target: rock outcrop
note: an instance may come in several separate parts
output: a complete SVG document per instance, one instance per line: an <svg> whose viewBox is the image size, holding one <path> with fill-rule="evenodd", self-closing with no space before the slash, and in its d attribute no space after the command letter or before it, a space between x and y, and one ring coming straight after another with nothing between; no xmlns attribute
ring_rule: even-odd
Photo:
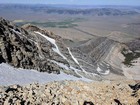
<svg viewBox="0 0 140 105"><path fill-rule="evenodd" d="M0 62L4 62L18 68L30 69L34 69L42 72L55 73L60 73L61 69L65 73L73 75L77 77L85 77L84 71L72 53L70 48L69 48L63 43L63 39L59 36L53 34L53 33L46 30L33 25L28 24L23 26L22 28L16 26L10 22L6 20L1 18L0 21L0 27L1 31L0 38L0 47L1 45L0 52ZM87 77L89 76L87 75L85 76ZM88 74L90 73L85 73Z"/></svg>
<svg viewBox="0 0 140 105"><path fill-rule="evenodd" d="M41 37L36 35L36 34L25 31L23 28L20 28L14 25L10 22L6 20L1 18L0 21L0 62L6 62L14 66L15 67L19 67L27 69L35 69L40 71L53 72L59 73L60 72L59 68L60 69L57 65L48 61L49 57L51 59L52 56L56 56L52 54L50 50L52 46L49 42L45 40ZM49 36L49 35L52 36L46 31L44 31L38 28L37 28L32 31L40 31L45 34Z"/></svg>
<svg viewBox="0 0 140 105"><path fill-rule="evenodd" d="M116 75L123 76L123 72L121 68L121 63L122 65L123 60L119 59L118 55L116 54L121 54L121 51L123 47L123 44L121 44L113 40L106 37L97 37L93 39L92 39L85 43L80 45L80 46L75 47L71 50L74 52L76 58L78 58L80 64L82 64L84 69L89 72L95 73L100 75L102 76L106 76L114 74ZM117 48L118 52L115 51ZM114 57L115 56L117 57Z"/></svg>
<svg viewBox="0 0 140 105"><path fill-rule="evenodd" d="M122 43L106 37L97 37L93 39L92 39L87 42L76 47L72 48L72 50L75 56L83 67L86 71L98 74L107 79L112 79L115 77L120 76L119 78L124 76L124 74L126 71L124 68L124 66L132 66L137 65L137 66L136 68L136 69L131 67L130 69L131 74L136 74L138 78L140 72L138 70L140 67L138 67L139 63L140 64L138 59L140 58L140 40L138 39L136 39L126 43ZM135 63L135 64L132 63L136 62ZM127 78L126 74L125 75ZM134 76L133 79L135 78ZM137 64L136 63L137 61ZM112 76L113 75L115 76Z"/></svg>
<svg viewBox="0 0 140 105"><path fill-rule="evenodd" d="M0 103L3 105L51 105L139 105L140 103L140 86L133 81L120 81L122 82L116 81L112 82L108 81L100 82L94 82L90 83L79 81L63 81L59 82L54 82L42 85L36 83L25 86L13 85L12 86L0 87Z"/></svg>

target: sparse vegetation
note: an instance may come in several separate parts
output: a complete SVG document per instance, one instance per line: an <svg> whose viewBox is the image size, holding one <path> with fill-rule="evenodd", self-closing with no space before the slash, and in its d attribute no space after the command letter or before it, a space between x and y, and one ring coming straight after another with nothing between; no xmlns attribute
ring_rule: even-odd
<svg viewBox="0 0 140 105"><path fill-rule="evenodd" d="M17 21L16 25L21 26L28 23L35 25L41 26L44 27L52 27L65 28L70 28L78 26L75 22L79 22L83 20L82 18L76 18L74 19L68 19L63 21L57 22L20 22L18 23Z"/></svg>
<svg viewBox="0 0 140 105"><path fill-rule="evenodd" d="M123 63L128 66L132 66L132 62L135 58L136 59L140 57L140 53L136 52L128 52L125 48L122 50L122 53L125 57L125 59Z"/></svg>

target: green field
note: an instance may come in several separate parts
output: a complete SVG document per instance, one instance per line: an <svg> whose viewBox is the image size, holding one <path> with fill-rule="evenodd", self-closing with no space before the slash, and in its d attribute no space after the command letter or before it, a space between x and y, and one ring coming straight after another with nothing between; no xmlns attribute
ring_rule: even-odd
<svg viewBox="0 0 140 105"><path fill-rule="evenodd" d="M16 25L21 26L28 23L39 26L44 27L50 27L63 28L72 28L77 26L79 25L74 22L80 22L84 20L85 19L80 18L76 18L74 19L68 19L58 22L51 21L47 22L34 22L36 21L30 22L17 22Z"/></svg>

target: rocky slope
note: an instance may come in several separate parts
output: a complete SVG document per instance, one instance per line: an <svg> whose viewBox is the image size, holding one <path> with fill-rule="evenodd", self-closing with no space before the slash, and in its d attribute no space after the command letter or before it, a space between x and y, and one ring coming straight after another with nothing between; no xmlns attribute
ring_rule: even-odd
<svg viewBox="0 0 140 105"><path fill-rule="evenodd" d="M78 60L79 62L86 71L98 74L102 76L103 78L110 79L116 78L117 79L125 75L127 77L124 73L125 72L124 66L126 66L130 69L131 69L131 74L133 74L137 73L137 77L139 76L140 72L140 71L137 70L140 69L140 64L138 59L140 58L140 48L139 50L140 43L139 39L136 39L129 42L123 43L104 37L97 37L93 39L92 39L89 41L76 47L72 48L72 50L75 56ZM134 78L130 78L132 79L136 79L135 76ZM139 80L138 77L137 79ZM87 66L88 64L88 68ZM135 68L136 66L136 70ZM131 65L131 68L130 67Z"/></svg>
<svg viewBox="0 0 140 105"><path fill-rule="evenodd" d="M122 52L123 48L129 48L129 46L134 46L134 43L136 43L135 46L139 46L139 40L137 41L133 41L127 44L123 44L119 42L113 40L106 37L94 37L96 38L90 40L85 43L75 47L71 48L67 47L63 42L64 39L59 36L58 36L51 32L40 28L36 26L29 24L22 26L22 28L16 26L10 22L6 20L1 18L0 21L0 63L4 62L18 68L30 69L34 69L42 72L55 73L59 74L61 70L62 71L67 74L73 75L79 78L87 78L93 80L102 80L107 79L111 80L118 79L125 79L124 74L123 63L121 62L124 62L126 56ZM140 50L136 47L135 47L135 51L139 51Z"/></svg>
<svg viewBox="0 0 140 105"><path fill-rule="evenodd" d="M123 71L121 65L123 61L123 59L119 59L118 55L117 54L119 54L123 56L121 53L121 49L123 48L123 44L121 44L111 39L109 39L105 37L97 37L79 46L72 48L72 50L79 62L83 67L83 69L84 69L89 72L95 73L100 75L104 78L113 79L114 77L112 75L116 75L115 77L120 76L119 77L123 76ZM111 75L111 76L110 78L109 75ZM117 50L118 52L115 51ZM114 54L115 52L116 54Z"/></svg>
<svg viewBox="0 0 140 105"><path fill-rule="evenodd" d="M86 78L84 77L83 77L85 72L84 71L79 64L77 60L72 53L70 48L69 48L63 43L63 39L62 38L58 36L53 34L53 33L46 30L44 30L32 25L26 25L21 28L16 26L10 22L6 20L1 18L0 21L0 27L1 31L0 38L0 47L1 45L0 52L0 59L1 63L4 62L9 64L15 67L27 69L34 69L42 72L46 72L51 73L51 72L56 73L60 73L60 69L61 70L66 73L69 74L73 75L77 77ZM91 75L87 71L86 76Z"/></svg>
<svg viewBox="0 0 140 105"><path fill-rule="evenodd" d="M6 62L14 66L15 67L19 67L27 69L35 69L39 71L46 72L54 72L59 73L62 66L60 67L59 68L58 64L63 63L63 65L65 65L69 66L69 62L67 57L70 57L72 61L71 55L70 55L67 47L63 44L62 40L63 39L58 36L54 35L50 32L31 25L23 26L23 28L16 27L15 25L6 20L1 18L0 21L0 47L1 45L0 52L0 62ZM26 28L26 32L25 30Z"/></svg>
<svg viewBox="0 0 140 105"><path fill-rule="evenodd" d="M67 47L63 42L64 39L48 31L35 26L29 24L25 25L21 28L16 26L10 22L4 19L0 18L0 63L8 63L8 64L0 65L0 78L1 82L4 82L5 76L12 81L19 79L19 81L11 83L18 83L21 79L23 83L27 83L26 81L31 81L35 79L40 79L44 82L45 79L51 81L47 79L61 80L65 80L60 82L53 82L45 84L39 84L37 83L24 86L15 85L9 86L0 86L0 105L140 105L140 84L134 81L130 81L123 80L129 78L134 79L140 80L139 75L140 62L138 54L139 54L139 39L133 41L125 44L120 43L108 38L104 37L97 37L88 41L88 42L72 48ZM131 57L127 55L132 55L133 59L131 60L134 68L123 68L124 63L123 62ZM66 81L65 78L70 78L70 80L79 80L76 78L81 78L81 80L100 80L101 82L93 81L95 82L71 81ZM47 75L33 71L27 72L32 69L37 70L41 72L48 72ZM20 73L21 69L18 70L6 65L10 64L17 68L23 68ZM57 73L54 75L49 75L48 73ZM59 79L59 76L64 77L64 79ZM73 75L74 76L69 76L65 74ZM60 73L62 75L55 76ZM25 71L23 69L29 69ZM118 81L111 81L116 80Z"/></svg>
<svg viewBox="0 0 140 105"><path fill-rule="evenodd" d="M49 50L51 46L52 45L48 42L45 42L46 44L46 46L41 46L41 41L44 42L44 41L43 40L37 40L36 36L32 34L28 33L28 32L21 28L17 27L8 21L5 20L1 18L0 21L0 47L0 62L6 62L16 67L19 67L29 69L35 69L41 71L53 72L54 71L58 73L59 73L59 68L58 70L57 65L55 65L47 61L47 59L43 58L44 56L47 58L51 56ZM36 42L37 41L39 42Z"/></svg>
<svg viewBox="0 0 140 105"><path fill-rule="evenodd" d="M90 83L79 81L63 81L59 82L54 82L42 85L41 85L37 83L24 86L14 85L6 87L0 87L0 103L3 105L140 105L140 84L137 84L133 81L116 81L112 82L108 81L100 82L90 82Z"/></svg>

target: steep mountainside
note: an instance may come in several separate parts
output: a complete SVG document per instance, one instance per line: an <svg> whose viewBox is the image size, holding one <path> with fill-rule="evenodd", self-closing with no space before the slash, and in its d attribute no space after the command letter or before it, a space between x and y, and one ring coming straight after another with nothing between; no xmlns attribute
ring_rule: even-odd
<svg viewBox="0 0 140 105"><path fill-rule="evenodd" d="M100 74L103 77L108 79L112 78L113 79L112 75L116 74L121 76L125 75L127 78L130 76L126 75L126 73L127 71L129 75L134 75L130 78L132 79L136 79L136 77L139 81L140 70L139 72L140 66L139 67L140 63L139 61L140 55L140 48L139 50L140 43L139 39L136 39L126 43L121 43L105 37L98 37L88 41L88 42L74 48L73 49L72 51L74 52L75 56L83 66L83 68L89 72L93 72L93 71ZM130 70L128 72L126 69L126 68ZM94 67L95 71L93 69ZM108 76L110 75L111 77ZM77 53L78 52L80 53Z"/></svg>
<svg viewBox="0 0 140 105"><path fill-rule="evenodd" d="M38 38L39 37L34 35L36 34L31 34L24 30L25 29L19 28L15 26L11 23L1 18L0 21L0 47L0 61L2 62L6 62L16 67L19 67L29 69L35 69L41 71L53 72L54 71L58 73L59 71L60 70L56 67L58 66L51 63L52 62L47 61L47 57L48 58L51 56L49 51L51 47L51 45L50 43L45 41L46 45L47 46L41 46L41 41L43 44L43 37L41 40L41 37L39 42Z"/></svg>
<svg viewBox="0 0 140 105"><path fill-rule="evenodd" d="M123 47L123 44L120 44L115 41L111 39L109 39L105 37L98 37L96 38L91 40L86 43L76 47L71 50L74 52L75 56L83 66L83 70L84 69L89 72L95 72L97 74L102 75L102 77L108 77L108 75L112 75L112 73L116 75L123 76L123 70L121 69L121 65L116 64L118 63L122 64L123 60L120 59L119 60L117 55L116 56L115 54L116 58L112 58L114 57L113 51L114 53L117 48L118 50L118 54L121 54L121 52L120 52ZM111 59L111 63L110 61L109 59ZM108 78L109 79L110 79L110 77ZM113 77L111 77L112 78L113 80Z"/></svg>
<svg viewBox="0 0 140 105"><path fill-rule="evenodd" d="M1 62L5 62L16 67L19 67L27 69L34 69L43 72L47 72L52 73L50 72L60 73L60 70L64 71L66 73L77 76L78 77L83 77L82 73L84 72L84 71L78 63L78 62L71 52L70 48L69 48L63 44L62 38L53 34L54 33L44 30L43 30L35 26L30 25L26 25L21 28L17 27L8 21L1 18L0 20L1 34L0 40L1 46L0 52ZM24 27L26 30L26 31L23 29ZM89 74L91 73L86 73Z"/></svg>
<svg viewBox="0 0 140 105"><path fill-rule="evenodd" d="M139 41L133 41L127 44L122 44L106 37L97 37L93 39L92 39L87 42L76 47L70 48L65 45L62 38L49 31L40 28L30 24L25 25L21 28L16 26L10 22L6 20L1 18L0 21L0 63L4 62L18 68L33 69L43 72L55 73L59 74L60 72L61 71L67 74L73 75L80 78L86 78L94 80L100 80L107 79L111 80L118 79L124 79L124 71L123 67L126 57L124 52L123 54L123 49L128 48L129 48L129 46L135 46L139 45ZM137 51L140 50L137 47L130 47L132 49L134 48L136 52Z"/></svg>

